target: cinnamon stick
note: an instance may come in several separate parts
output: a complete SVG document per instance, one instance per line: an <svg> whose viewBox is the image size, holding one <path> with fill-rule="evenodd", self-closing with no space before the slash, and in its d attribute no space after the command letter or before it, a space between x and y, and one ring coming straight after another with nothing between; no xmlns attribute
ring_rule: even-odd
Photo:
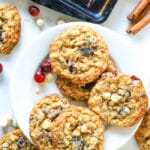
<svg viewBox="0 0 150 150"><path fill-rule="evenodd" d="M138 17L149 3L150 3L150 0L140 0L140 1L130 14L129 14L127 18L132 21L136 20Z"/></svg>
<svg viewBox="0 0 150 150"><path fill-rule="evenodd" d="M135 34L139 31L145 26L150 23L149 14L150 16L150 4L148 5L147 6L144 10L135 21L131 22L131 23L127 29L126 31L129 33Z"/></svg>
<svg viewBox="0 0 150 150"><path fill-rule="evenodd" d="M147 15L141 20L131 28L129 28L131 29L127 31L130 33L135 34L138 32L144 27L150 23L150 14Z"/></svg>

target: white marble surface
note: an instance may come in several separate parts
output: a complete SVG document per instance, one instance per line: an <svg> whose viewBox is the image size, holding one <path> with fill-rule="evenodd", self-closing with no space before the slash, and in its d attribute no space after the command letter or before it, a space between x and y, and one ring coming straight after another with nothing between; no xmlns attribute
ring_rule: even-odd
<svg viewBox="0 0 150 150"><path fill-rule="evenodd" d="M14 49L12 54L8 56L1 56L0 54L0 63L2 63L4 67L4 70L0 78L1 79L0 84L0 119L2 119L6 113L11 111L11 107L9 93L9 85L13 68L19 55L21 54L22 50L26 44L30 42L43 31L52 26L56 25L57 20L61 18L62 18L69 22L69 21L73 21L78 20L56 12L43 7L40 7L41 12L39 18L43 18L45 21L45 25L43 29L39 31L39 29L35 23L36 18L31 17L28 13L28 9L29 5L33 5L34 4L30 1L26 0L0 0L0 3L11 4L15 5L19 10L21 15L22 21L22 29L21 38L18 44ZM136 35L135 36L127 34L125 31L129 23L126 17L128 14L137 3L140 0L119 0L108 20L104 23L102 25L109 28L127 38L130 39L131 42L137 46L137 48L133 50L135 52L135 56L139 61L139 66L137 66L140 70L144 72L147 77L148 78L150 74L149 66L150 62L149 55L150 57L150 26L148 26ZM127 144L120 149L121 150L138 150L138 147L133 137ZM0 129L0 133L2 136L2 132ZM148 79L148 84L150 84L150 82ZM27 60L23 60L21 61L25 61Z"/></svg>

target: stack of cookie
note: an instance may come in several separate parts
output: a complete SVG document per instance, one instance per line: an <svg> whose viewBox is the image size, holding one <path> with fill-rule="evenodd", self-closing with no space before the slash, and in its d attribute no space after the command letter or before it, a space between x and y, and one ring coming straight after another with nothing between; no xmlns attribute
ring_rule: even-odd
<svg viewBox="0 0 150 150"><path fill-rule="evenodd" d="M53 71L57 74L56 82L60 90L67 98L54 94L43 98L34 105L30 117L30 135L36 145L42 150L52 149L59 150L102 150L104 141L104 127L101 121L105 121L107 124L119 127L127 127L136 124L144 115L147 109L148 99L141 80L135 76L130 76L124 73L118 73L113 62L110 58L107 45L103 38L91 28L83 25L78 25L67 29L57 37L55 38L50 47L50 58ZM69 103L69 98L71 98L77 101L84 101L88 103L88 108L74 106Z"/></svg>
<svg viewBox="0 0 150 150"><path fill-rule="evenodd" d="M50 58L53 69L54 72L58 75L57 78L56 82L61 92L66 96L68 96L78 101L87 101L89 98L91 88L93 87L97 79L99 79L100 75L107 70L108 71L110 71L115 72L116 68L115 69L114 65L109 57L108 49L107 45L102 36L101 36L89 27L81 25L79 25L70 28L66 30L53 41L50 48Z"/></svg>

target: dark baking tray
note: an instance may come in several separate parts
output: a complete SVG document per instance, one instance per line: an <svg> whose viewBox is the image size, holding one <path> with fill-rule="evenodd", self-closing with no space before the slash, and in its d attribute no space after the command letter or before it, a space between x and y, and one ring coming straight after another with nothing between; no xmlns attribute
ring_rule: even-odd
<svg viewBox="0 0 150 150"><path fill-rule="evenodd" d="M108 17L111 12L117 1L118 0L31 0L40 4L48 7L66 14L75 17L80 18L80 19L95 23L103 23Z"/></svg>

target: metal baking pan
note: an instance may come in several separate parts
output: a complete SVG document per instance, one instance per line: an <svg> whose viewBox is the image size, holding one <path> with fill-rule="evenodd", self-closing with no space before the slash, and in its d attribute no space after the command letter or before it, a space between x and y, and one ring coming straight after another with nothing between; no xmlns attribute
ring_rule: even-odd
<svg viewBox="0 0 150 150"><path fill-rule="evenodd" d="M108 17L115 5L117 1L118 0L31 0L47 7L63 13L74 17L80 18L80 19L95 23L103 23Z"/></svg>

